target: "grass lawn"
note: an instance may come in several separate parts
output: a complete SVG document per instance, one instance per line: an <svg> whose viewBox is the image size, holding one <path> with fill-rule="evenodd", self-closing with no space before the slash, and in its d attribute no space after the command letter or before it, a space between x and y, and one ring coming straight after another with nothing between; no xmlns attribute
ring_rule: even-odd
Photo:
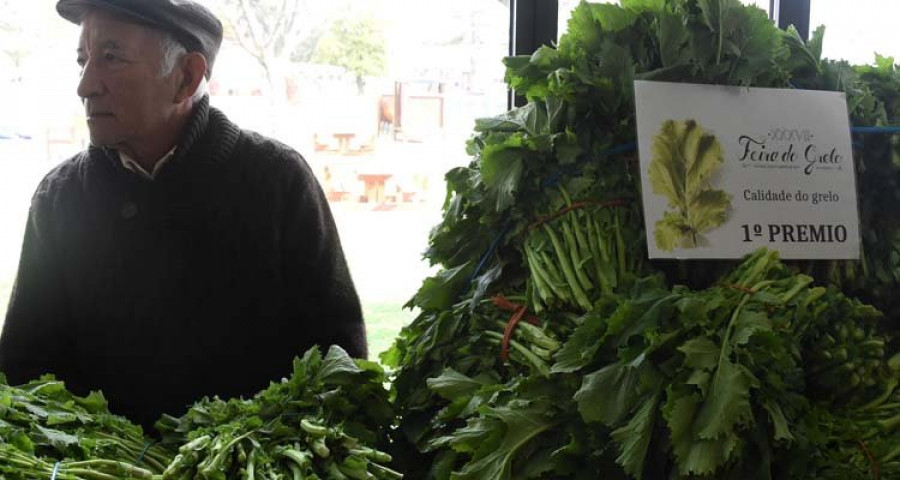
<svg viewBox="0 0 900 480"><path fill-rule="evenodd" d="M414 295L426 277L435 273L422 258L422 251L426 248L429 229L440 219L438 209L433 206L406 206L390 210L374 210L371 206L339 203L332 206L349 267L362 304L369 344L369 360L380 362L378 355L390 347L402 328L413 320L418 313L403 309L404 304Z"/></svg>
<svg viewBox="0 0 900 480"><path fill-rule="evenodd" d="M367 329L369 352L369 359L380 362L378 355L390 347L401 329L415 318L416 313L407 309L403 309L403 302L383 302L363 304L363 312Z"/></svg>

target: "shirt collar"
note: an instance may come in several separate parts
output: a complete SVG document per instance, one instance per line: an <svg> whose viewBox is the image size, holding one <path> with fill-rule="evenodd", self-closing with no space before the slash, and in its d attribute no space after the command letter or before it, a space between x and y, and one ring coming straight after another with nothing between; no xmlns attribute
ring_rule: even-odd
<svg viewBox="0 0 900 480"><path fill-rule="evenodd" d="M145 169L136 161L123 152L118 152L121 163L123 167L144 177L152 181L164 165L173 157L177 147L173 147L156 162L151 172L149 172Z"/></svg>

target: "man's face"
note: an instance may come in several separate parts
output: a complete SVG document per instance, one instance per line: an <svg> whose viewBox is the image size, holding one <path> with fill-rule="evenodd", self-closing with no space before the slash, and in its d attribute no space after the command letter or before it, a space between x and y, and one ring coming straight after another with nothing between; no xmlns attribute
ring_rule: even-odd
<svg viewBox="0 0 900 480"><path fill-rule="evenodd" d="M173 75L161 76L162 51L159 33L151 29L118 19L103 12L90 12L83 20L78 50L78 62L82 67L82 76L77 91L85 106L91 141L93 145L132 149L139 145L152 144L171 117L176 89Z"/></svg>

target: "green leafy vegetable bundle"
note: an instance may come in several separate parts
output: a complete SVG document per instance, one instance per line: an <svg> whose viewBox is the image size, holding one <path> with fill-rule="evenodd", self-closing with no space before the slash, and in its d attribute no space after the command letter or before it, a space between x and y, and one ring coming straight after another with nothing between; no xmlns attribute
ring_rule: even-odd
<svg viewBox="0 0 900 480"><path fill-rule="evenodd" d="M178 454L161 475L163 479L260 479L281 478L304 479L400 479L402 475L388 467L391 457L377 448L384 448L393 414L388 398L383 370L375 363L351 359L340 347L332 346L324 357L316 347L294 362L293 376L260 392L253 399L205 399L196 403L180 419L165 415L156 425L164 435L164 443L178 449Z"/></svg>
<svg viewBox="0 0 900 480"><path fill-rule="evenodd" d="M679 287L636 294L644 308L631 301L625 302L610 317L598 316L586 320L582 328L594 334L595 344L586 346L577 331L559 354L561 364L569 353L580 353L580 362L568 361L553 370L584 371L583 384L574 397L585 422L598 422L612 430L611 437L618 450L617 462L635 478L658 478L659 473L645 476L645 469L668 463L679 476L711 476L715 478L818 478L820 465L810 459L829 449L829 443L873 438L886 439L897 436L899 424L872 425L867 433L833 431L821 436L812 429L814 407L831 409L837 421L861 418L864 412L889 405L900 375L900 355L890 360L883 351L858 351L865 337L848 335L831 347L851 352L841 361L821 356L819 332L847 325L870 328L880 315L876 310L833 289L811 286L812 278L792 272L777 260L775 252L760 250L714 286L695 292ZM863 364L868 385L843 382ZM870 468L859 468L854 478L868 478ZM872 333L865 342L883 342L885 337ZM886 453L873 459L873 464L890 460Z"/></svg>
<svg viewBox="0 0 900 480"><path fill-rule="evenodd" d="M56 469L58 478L71 479L150 478L156 474L160 474L174 456L168 449L154 444L153 440L144 436L141 428L109 412L106 401L101 394L95 392L85 397L76 396L67 391L63 383L49 375L20 386L8 386L4 379L0 384L0 477L12 480L19 479L50 478Z"/></svg>
<svg viewBox="0 0 900 480"><path fill-rule="evenodd" d="M395 369L393 393L401 437L395 451L411 477L445 479L574 478L819 478L841 470L843 478L877 478L895 465L897 361L892 335L897 316L893 292L899 284L900 218L892 206L899 199L897 141L888 135L854 136L865 257L859 262L780 262L773 253L760 251L743 262L649 261L646 255L636 154L633 81L637 79L765 87L843 90L854 125L898 125L900 76L892 60L879 58L874 68L821 60L822 28L805 43L793 29L779 31L762 11L731 0L622 0L621 6L583 3L577 7L557 48L543 47L530 56L506 58L508 83L529 102L494 118L478 120L468 148L472 163L448 172L443 221L433 229L425 256L443 269L425 281L409 303L422 311L381 359ZM691 137L708 148L682 155L684 164L655 167L682 172L680 185L656 185L671 201L661 247L700 241L705 230L721 221L723 193L705 187L703 180L721 161L698 127L682 121L656 143L663 150ZM868 428L845 428L866 417Z"/></svg>
<svg viewBox="0 0 900 480"><path fill-rule="evenodd" d="M98 392L82 398L69 393L62 383L49 376L14 388L0 382L0 479L25 480L57 478L61 480L174 479L290 478L295 479L400 479L403 475L387 466L392 460L386 450L393 418L384 371L375 363L350 358L340 347L334 346L323 356L316 347L294 361L292 375L255 395L253 399L201 399L180 418L164 415L155 427L163 437L161 442L144 436L140 428L124 418L110 414L104 398Z"/></svg>

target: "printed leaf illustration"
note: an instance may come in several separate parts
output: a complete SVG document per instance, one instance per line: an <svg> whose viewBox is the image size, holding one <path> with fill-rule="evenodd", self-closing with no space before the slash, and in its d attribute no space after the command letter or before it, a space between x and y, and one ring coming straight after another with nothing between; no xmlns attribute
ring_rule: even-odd
<svg viewBox="0 0 900 480"><path fill-rule="evenodd" d="M659 133L655 136L652 151L653 158L649 170L649 177L654 193L665 196L670 208L656 224L655 236L657 247L666 252L679 247L695 248L702 234L719 226L725 222L731 198L725 191L712 189L708 181L723 162L722 147L714 135L708 134L693 120L676 121L667 119L663 124Z"/></svg>

